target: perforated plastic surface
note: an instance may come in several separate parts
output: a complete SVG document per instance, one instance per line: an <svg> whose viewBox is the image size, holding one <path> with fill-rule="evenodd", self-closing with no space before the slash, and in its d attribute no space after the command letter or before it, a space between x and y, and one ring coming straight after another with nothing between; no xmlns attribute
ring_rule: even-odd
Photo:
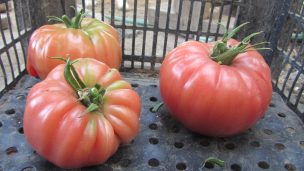
<svg viewBox="0 0 304 171"><path fill-rule="evenodd" d="M172 118L164 106L158 113L153 113L149 110L161 100L158 85L156 79L135 77L125 73L124 74L127 80L131 82L133 87L140 95L142 99L141 130L136 139L129 144L120 147L116 154L109 159L105 164L93 167L83 168L80 170L128 170L133 171L146 170L187 170L191 171L196 170L231 170L235 171L246 170L304 170L303 155L304 157L304 129L302 121L289 108L285 106L278 94L274 93L272 102L264 118L260 121L252 128L241 135L229 138L213 138L201 136L190 132ZM26 75L19 82L14 89L7 92L0 100L0 171L21 171L61 170L42 158L26 143L23 133L22 121L25 102L27 93L31 86L39 80L33 78ZM210 163L203 165L204 161L211 156L216 157L225 161L225 167L221 168Z"/></svg>

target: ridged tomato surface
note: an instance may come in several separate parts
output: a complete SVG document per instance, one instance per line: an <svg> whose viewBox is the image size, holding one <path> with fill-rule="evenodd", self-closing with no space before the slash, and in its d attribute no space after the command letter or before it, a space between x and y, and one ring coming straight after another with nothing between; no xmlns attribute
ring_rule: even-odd
<svg viewBox="0 0 304 171"><path fill-rule="evenodd" d="M122 53L120 45L118 31L111 26L96 19L88 18L84 18L81 23L81 28L77 29L72 28L68 28L63 24L45 25L35 30L30 39L28 48L27 63L27 70L30 75L39 77L44 79L51 70L63 62L58 60L54 60L50 57L70 57L72 61L77 58L93 58L108 65L109 67L119 69L122 57Z"/></svg>
<svg viewBox="0 0 304 171"><path fill-rule="evenodd" d="M214 43L203 43L194 41L190 41L182 44L167 54L160 69L160 91L165 104L172 115L186 127L195 132L206 135L222 137L234 135L242 132L254 125L263 115L267 108L271 100L272 95L271 74L269 67L265 62L262 56L256 51L252 49L247 52L237 55L230 65L221 65L210 58L211 51L213 47ZM240 42L230 39L227 44L234 46Z"/></svg>
<svg viewBox="0 0 304 171"><path fill-rule="evenodd" d="M24 116L24 134L29 143L37 152L48 160L57 165L64 168L80 168L78 167L100 164L106 161L111 155L115 153L120 143L127 143L133 139L137 134L139 130L140 100L139 96L126 81L123 81L119 72L115 69L111 69L106 65L100 62L90 58L83 58L73 65L87 87L91 87L98 84L105 89L105 93L103 97L98 111L87 113L87 109L80 101L75 92L66 81L63 75L64 65L63 63L50 72L46 79L32 87L27 98Z"/></svg>

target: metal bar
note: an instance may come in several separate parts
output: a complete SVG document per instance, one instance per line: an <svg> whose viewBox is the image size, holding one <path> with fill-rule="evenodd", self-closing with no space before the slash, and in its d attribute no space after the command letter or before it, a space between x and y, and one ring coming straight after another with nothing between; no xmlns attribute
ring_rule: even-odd
<svg viewBox="0 0 304 171"><path fill-rule="evenodd" d="M178 46L177 45L179 32L180 30L179 29L181 16L183 3L183 0L180 0L179 3L178 15L176 29L175 36L174 47Z"/></svg>
<svg viewBox="0 0 304 171"><path fill-rule="evenodd" d="M14 73L11 59L10 54L7 47L7 43L3 29L0 29L2 37L3 42L5 47L6 47L5 50L5 51L7 55L8 60L10 67L11 73L14 80L15 76ZM2 19L0 14L0 28L2 28Z"/></svg>
<svg viewBox="0 0 304 171"><path fill-rule="evenodd" d="M133 20L133 27L137 26L136 25L137 11L137 0L134 0L134 5ZM136 29L133 29L132 42L132 56L136 55L135 54L135 42L136 36L135 38L136 33ZM132 59L131 64L132 68L134 68L134 62Z"/></svg>
<svg viewBox="0 0 304 171"><path fill-rule="evenodd" d="M238 33L237 38L245 37L249 33L257 32L262 30L265 33L255 37L252 43L266 41L271 43L267 46L272 49L276 49L280 34L284 24L288 16L288 12L291 2L290 0L281 0L269 1L266 6L264 0L243 0L245 5L240 7L239 14L237 18L237 25L249 21L251 22ZM270 65L274 56L274 51L263 51L261 53L266 61L268 65ZM247 15L249 14L255 14L253 15Z"/></svg>
<svg viewBox="0 0 304 171"><path fill-rule="evenodd" d="M295 106L298 106L299 103L301 98L303 95L302 94L304 91L304 84L302 84L302 86L298 94L296 99ZM303 73L303 70L302 71ZM303 114L303 113L302 112L302 114Z"/></svg>
<svg viewBox="0 0 304 171"><path fill-rule="evenodd" d="M115 22L115 0L111 0L111 25L113 25L114 27L115 24L114 20Z"/></svg>
<svg viewBox="0 0 304 171"><path fill-rule="evenodd" d="M280 55L282 55L285 60L285 61L284 65L285 63L285 67L287 63L291 64L295 69L300 70L301 70L302 65L301 67L301 65L297 63L297 60L295 60L288 58L288 57L287 53L285 53L281 51L280 50Z"/></svg>
<svg viewBox="0 0 304 171"><path fill-rule="evenodd" d="M288 50L288 46L292 36L293 30L294 26L295 28L294 24L290 24L289 27L288 32L285 34L289 35L287 36L287 40L284 40L284 43L281 48L282 48L282 51L287 51Z"/></svg>
<svg viewBox="0 0 304 171"><path fill-rule="evenodd" d="M301 15L300 17L297 13L289 12L289 16L291 20L292 19L294 23L296 23L302 28L300 29L304 29L304 21Z"/></svg>
<svg viewBox="0 0 304 171"><path fill-rule="evenodd" d="M297 43L296 42L298 41L293 41L293 43L292 43L290 48L288 52L288 60L289 58ZM297 30L295 36L296 37L298 37L299 34L299 30ZM293 35L289 36L289 43L290 41L290 40L292 36ZM287 46L286 48L288 48Z"/></svg>
<svg viewBox="0 0 304 171"><path fill-rule="evenodd" d="M104 10L104 0L101 0L101 18L103 22L104 20L104 15L105 17Z"/></svg>
<svg viewBox="0 0 304 171"><path fill-rule="evenodd" d="M283 60L282 65L283 67L281 68L285 68L285 67L288 63L290 60L290 56L293 49L294 49L295 43L293 43L291 48L287 54L284 53L284 46L281 51L284 55L284 62ZM288 74L287 74L284 82L282 87L282 91L284 91L287 81L288 78L290 74L291 70L289 70ZM279 76L276 81L275 85L278 86ZM294 28L292 27L290 28L289 33L290 31L291 30L294 30L292 29L291 28ZM290 42L290 37L292 36L289 36L289 41L287 42ZM298 30L296 34L297 36L298 34ZM286 47L287 49L287 44ZM281 70L280 73L282 72Z"/></svg>
<svg viewBox="0 0 304 171"><path fill-rule="evenodd" d="M22 36L21 35L20 26L20 24L17 20L16 25L17 24L18 37ZM24 46L21 45L22 54L23 56L23 60L26 61L25 54L26 56ZM14 0L13 3L14 3L14 7L16 10L16 3L18 3ZM15 11L15 18L17 19L17 15ZM19 7L21 6L20 4ZM22 8L21 9L22 11Z"/></svg>
<svg viewBox="0 0 304 171"><path fill-rule="evenodd" d="M95 0L92 0L92 17L95 18Z"/></svg>
<svg viewBox="0 0 304 171"><path fill-rule="evenodd" d="M62 8L63 14L66 14L65 5L65 0L60 0L60 1Z"/></svg>
<svg viewBox="0 0 304 171"><path fill-rule="evenodd" d="M20 23L18 22L16 22L17 26L18 35L19 37L21 33L19 32L21 32L20 29L21 31L20 27ZM14 6L15 10L16 8L16 3L18 3L14 0L13 0ZM17 15L15 11L15 17L17 20ZM21 7L21 9L22 9L22 8Z"/></svg>
<svg viewBox="0 0 304 171"><path fill-rule="evenodd" d="M139 62L145 62L152 63L150 62L155 61L155 63L161 63L163 59L161 58L163 57L156 57L155 59L151 56L152 57L147 57L143 59L142 59L141 55L133 55L135 56L131 55L125 55L124 57L125 61L130 61L134 60L136 63L136 61Z"/></svg>
<svg viewBox="0 0 304 171"><path fill-rule="evenodd" d="M292 72L294 68L293 67L289 67L291 68L288 70L288 72L285 77L283 85L281 90L284 94L284 92L286 86L291 73Z"/></svg>
<svg viewBox="0 0 304 171"><path fill-rule="evenodd" d="M20 8L22 13L22 21L23 21L24 30L25 30L25 32L27 32L27 24L26 24L26 20L24 16L25 16L25 14L24 11L22 7ZM28 6L27 6L28 9ZM22 1L21 2L22 3ZM22 6L22 5L21 6Z"/></svg>
<svg viewBox="0 0 304 171"><path fill-rule="evenodd" d="M159 19L160 9L160 5L161 1L159 0L157 0L156 3L155 17L154 24L153 42L152 49L152 56L155 60L156 56L157 44L157 40L159 25ZM154 71L155 63L154 59L153 61L152 59L151 66L152 71Z"/></svg>
<svg viewBox="0 0 304 171"><path fill-rule="evenodd" d="M295 12L298 13L300 11L302 4L300 4L304 2L302 0L298 0L297 3L297 5L295 5L296 9L295 7Z"/></svg>
<svg viewBox="0 0 304 171"><path fill-rule="evenodd" d="M12 41L14 40L14 38L12 26L11 19L9 14L9 10L6 10L7 17L8 21L10 36ZM13 48L16 56L15 56L17 63L18 72L20 73L21 71L19 56L17 52L16 46L17 45L13 44ZM8 9L8 3L5 3L6 9ZM14 71L14 68L12 68L13 69ZM11 66L13 67L13 65Z"/></svg>
<svg viewBox="0 0 304 171"><path fill-rule="evenodd" d="M232 15L233 8L234 2L236 0L232 0L231 2L231 6L229 12L227 23L226 28L228 30L230 26L230 23Z"/></svg>
<svg viewBox="0 0 304 171"><path fill-rule="evenodd" d="M85 1L86 0L82 0L82 8L85 12L86 11L85 6L86 8Z"/></svg>
<svg viewBox="0 0 304 171"><path fill-rule="evenodd" d="M287 100L290 101L291 96L297 81L298 81L299 78L302 73L303 75L303 64L304 64L302 61L302 65L301 70L299 70L294 80L293 81L293 82L290 89L289 93L287 97Z"/></svg>
<svg viewBox="0 0 304 171"><path fill-rule="evenodd" d="M194 1L192 0L190 2L189 16L188 16L187 31L185 41L188 41L189 37L189 33L191 25L192 18L192 14Z"/></svg>
<svg viewBox="0 0 304 171"><path fill-rule="evenodd" d="M210 34L212 20L214 11L214 5L215 4L211 3L211 10L209 20L207 32L206 37L206 42L208 42Z"/></svg>
<svg viewBox="0 0 304 171"><path fill-rule="evenodd" d="M2 59L1 54L3 53L0 53L0 65L4 78L5 88L6 88L8 84L7 75L4 65Z"/></svg>
<svg viewBox="0 0 304 171"><path fill-rule="evenodd" d="M125 28L128 29L133 29L147 31L154 31L154 28L146 27L135 27L126 25ZM167 31L168 33L175 34L176 32L176 30L174 29L169 29L163 28L165 29L159 28L158 31L161 32L165 32ZM179 33L181 34L185 34L188 32L185 30L180 30ZM197 31L190 31L187 33L192 34L197 34ZM115 28L122 28L121 25L114 25ZM214 36L217 34L215 33L209 33L210 36ZM206 34L209 32L201 32L201 34ZM220 37L221 36L224 34L218 33Z"/></svg>
<svg viewBox="0 0 304 171"><path fill-rule="evenodd" d="M126 41L125 36L125 31L126 27L125 29L126 23L125 25L126 17L126 0L123 0L123 4L122 15L123 15L122 18L122 26L121 24L122 32L122 52L123 52L122 54L124 57L125 53L125 39ZM124 67L124 63L123 60L121 66Z"/></svg>
<svg viewBox="0 0 304 171"><path fill-rule="evenodd" d="M279 87L274 87L274 91L279 93L279 94L286 103L287 106L297 114L298 114L298 115L302 121L303 119L304 121L304 115L303 117L304 113L302 111L302 114L296 106L295 108L295 105L291 103L288 101L287 102L286 96L280 91L281 90L277 88Z"/></svg>
<svg viewBox="0 0 304 171"><path fill-rule="evenodd" d="M220 28L221 25L220 24L222 19L224 7L224 2L222 1L221 5L220 12L219 16L218 21L216 32L217 33L214 39L216 41L218 39L218 35Z"/></svg>
<svg viewBox="0 0 304 171"><path fill-rule="evenodd" d="M145 0L145 4L144 17L144 22L143 33L143 37L142 52L141 65L141 69L145 68L144 67L145 53L146 35L146 32L148 28L147 27L147 22L148 8L149 0Z"/></svg>
<svg viewBox="0 0 304 171"><path fill-rule="evenodd" d="M6 53L6 49L8 49L12 47L12 46L18 42L19 42L24 39L28 37L30 36L28 35L30 35L32 31L27 31L29 32L26 32L22 34L20 34L22 35L11 42L6 44L5 43L5 47L0 49L0 54L4 53L5 51Z"/></svg>
<svg viewBox="0 0 304 171"><path fill-rule="evenodd" d="M163 57L164 59L167 49L167 45L168 41L167 43L168 37L168 31L170 23L171 8L172 0L168 0L167 14L165 30L164 44L163 53Z"/></svg>
<svg viewBox="0 0 304 171"><path fill-rule="evenodd" d="M203 20L205 7L206 3L204 0L201 0L201 3L200 16L198 27L198 29L196 35L196 40L197 42L202 34L203 30L202 30L203 28L202 23L203 25Z"/></svg>

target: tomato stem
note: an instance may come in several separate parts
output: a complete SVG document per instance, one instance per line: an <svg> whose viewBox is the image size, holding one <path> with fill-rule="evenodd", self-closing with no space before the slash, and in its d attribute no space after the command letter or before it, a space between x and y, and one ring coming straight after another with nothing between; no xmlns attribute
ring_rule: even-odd
<svg viewBox="0 0 304 171"><path fill-rule="evenodd" d="M89 88L86 86L79 76L76 70L73 65L74 63L78 62L78 60L70 61L70 58L66 59L61 57L53 57L53 59L57 59L62 60L66 62L64 70L64 76L68 84L73 88L82 104L87 107L85 114L88 113L99 110L100 107L102 103L103 97L105 93L105 89L98 84L95 84L93 87Z"/></svg>
<svg viewBox="0 0 304 171"><path fill-rule="evenodd" d="M49 21L54 21L62 23L64 23L68 29L69 28L80 29L81 27L81 23L83 19L86 15L83 8L82 10L81 8L80 12L77 12L74 6L70 7L75 10L76 16L71 19L66 15L64 15L60 18L61 17L52 16L48 16Z"/></svg>
<svg viewBox="0 0 304 171"><path fill-rule="evenodd" d="M214 157L209 157L204 161L203 166L204 164L204 167L207 162L218 165L218 166L223 167L224 167L225 161L222 160Z"/></svg>
<svg viewBox="0 0 304 171"><path fill-rule="evenodd" d="M267 42L263 42L252 45L250 45L250 43L251 39L257 35L261 34L263 32L259 32L253 33L244 38L238 45L231 47L230 48L227 44L228 40L232 38L241 28L248 24L248 22L246 22L235 28L230 32L226 32L224 35L222 40L216 43L212 50L211 57L213 60L220 64L227 65L231 65L231 64L234 59L238 54L246 52L253 48L255 48L255 50L270 50L270 48L262 48L264 47L259 48L258 46L263 45L269 43Z"/></svg>

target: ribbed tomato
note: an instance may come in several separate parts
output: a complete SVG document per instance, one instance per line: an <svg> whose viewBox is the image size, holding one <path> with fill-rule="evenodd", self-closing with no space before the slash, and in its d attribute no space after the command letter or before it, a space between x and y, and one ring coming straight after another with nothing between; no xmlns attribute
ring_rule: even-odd
<svg viewBox="0 0 304 171"><path fill-rule="evenodd" d="M59 64L63 62L49 58L52 57L66 57L68 54L72 60L77 58L84 57L93 58L106 64L110 67L119 69L122 57L122 53L120 45L118 32L111 26L96 19L90 18L83 18L84 14L82 10L73 21L64 16L60 18L55 17L56 21L60 21L65 23L49 25L45 25L35 30L30 39L28 48L27 63L27 70L30 75L34 76L38 76L43 79L46 77L49 72Z"/></svg>
<svg viewBox="0 0 304 171"><path fill-rule="evenodd" d="M186 127L193 131L204 135L222 137L234 135L242 132L254 125L263 115L267 108L271 100L272 95L271 74L270 69L261 55L253 48L261 44L250 45L248 40L256 34L250 35L241 42L231 39L232 35L226 35L224 42L220 42L205 43L193 41L185 42L167 54L162 64L160 71L160 91L165 105L169 110L172 115Z"/></svg>
<svg viewBox="0 0 304 171"><path fill-rule="evenodd" d="M82 58L72 66L71 62L68 60L66 65L62 64L58 66L50 72L46 79L32 87L28 95L24 115L24 134L30 145L42 156L53 163L64 168L80 168L78 167L100 164L106 161L117 149L120 143L127 143L133 139L137 134L139 130L140 98L132 88L128 82L122 80L121 76L116 69L111 69L106 65L94 59L88 58ZM74 71L79 74L78 78Z"/></svg>

